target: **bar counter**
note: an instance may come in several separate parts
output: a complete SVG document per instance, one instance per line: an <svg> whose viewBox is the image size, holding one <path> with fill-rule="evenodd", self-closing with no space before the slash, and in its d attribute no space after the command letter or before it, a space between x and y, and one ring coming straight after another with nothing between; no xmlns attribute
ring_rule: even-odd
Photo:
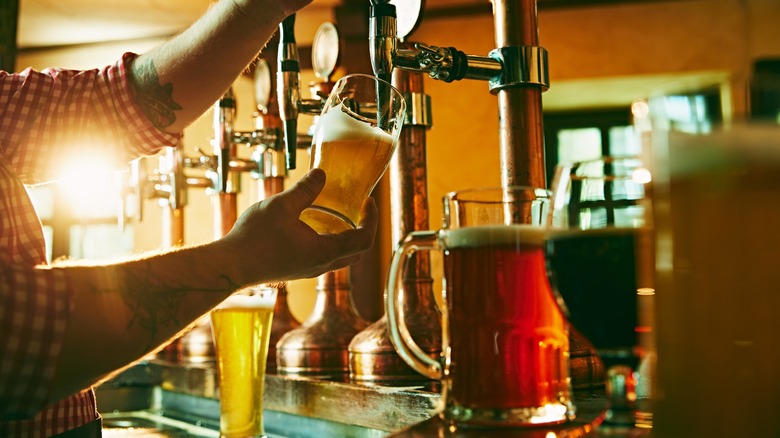
<svg viewBox="0 0 780 438"><path fill-rule="evenodd" d="M429 436L474 437L478 436L513 437L575 437L587 435L597 424L604 404L603 389L575 390L574 401L577 407L577 420L566 425L517 430L452 430L435 415L440 399L440 394L421 387L400 387L374 386L267 375L264 400L266 433L271 437L375 437L398 436L422 437ZM140 363L97 388L98 408L104 418L104 437L149 435L174 437L197 436L219 436L219 405L216 369L213 363L183 363L151 358Z"/></svg>

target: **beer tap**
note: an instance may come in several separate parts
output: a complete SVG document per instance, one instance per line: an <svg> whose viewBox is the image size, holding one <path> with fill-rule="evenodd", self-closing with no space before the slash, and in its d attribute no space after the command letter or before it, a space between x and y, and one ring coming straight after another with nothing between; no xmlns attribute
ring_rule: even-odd
<svg viewBox="0 0 780 438"><path fill-rule="evenodd" d="M295 169L297 164L297 147L310 147L310 138L302 142L297 131L298 117L300 113L318 116L321 111L323 102L320 98L310 99L302 99L300 95L300 64L297 45L294 32L295 14L291 14L280 25L280 39L278 51L277 90L280 116L283 122L284 140L286 154L286 165L288 170ZM336 54L338 51L338 46L336 46Z"/></svg>
<svg viewBox="0 0 780 438"><path fill-rule="evenodd" d="M549 88L548 58L547 51L539 46L536 0L493 0L496 48L486 56L469 55L453 47L440 47L418 42L403 46L385 40L395 27L401 39L409 33L408 29L419 24L419 20L394 20L394 8L398 6L397 12L422 9L418 0L390 0L389 3L372 3L369 51L375 73L386 74L387 68L427 74L430 78L448 83L465 79L487 81L490 94L497 95L499 118L499 142L501 185L505 187L516 186L546 187L542 108L541 94ZM603 375L603 366L594 371L591 365L598 360L595 353L577 333L571 332L571 354L578 359L570 363L575 385L586 386L600 380Z"/></svg>
<svg viewBox="0 0 780 438"><path fill-rule="evenodd" d="M239 144L264 147L268 149L277 149L276 144L281 137L277 129L264 128L248 132L241 132L234 129L236 114L236 99L231 87L215 104L213 124L214 136L212 141L213 155L202 154L198 161L189 160L184 162L205 168L210 184L207 190L212 198L214 226L213 233L214 240L221 238L229 232L237 219L237 195L240 189L240 173L249 172L256 175L260 173L260 164L255 160L238 158L236 149ZM213 358L214 350L210 324L208 318L203 318L193 329L182 337L179 349L180 356L190 361L201 361Z"/></svg>
<svg viewBox="0 0 780 438"><path fill-rule="evenodd" d="M219 239L228 233L237 219L237 195L239 187L239 174L230 171L231 160L235 157L235 145L233 141L233 127L236 111L236 102L232 87L215 103L213 120L214 136L212 143L214 155L205 158L203 162L212 164L207 171L207 175L211 180L212 184L209 190L212 199L213 217L213 239ZM179 354L181 358L194 362L200 362L212 359L215 355L211 326L208 316L203 316L190 332L183 335L179 344Z"/></svg>
<svg viewBox="0 0 780 438"><path fill-rule="evenodd" d="M389 170L392 237L394 242L400 241L408 232L429 229L426 152L426 131L432 127L430 99L424 92L422 72L394 69L393 53L409 44L397 41L406 38L416 27L419 21L422 4L417 2L418 8L403 8L397 17L395 5L388 3L371 4L371 21L369 33L372 65L375 75L392 83L405 97L407 104L407 117ZM432 389L439 384L426 378L410 368L396 352L389 335L386 315L355 336L350 344L350 376L353 381L366 384L399 385L422 385ZM441 318L433 295L433 282L430 272L430 260L427 253L417 253L412 261L414 265L404 283L405 298L404 309L413 336L424 351L432 357L439 357L441 350ZM396 26L399 19L402 26Z"/></svg>
<svg viewBox="0 0 780 438"><path fill-rule="evenodd" d="M131 171L130 186L135 194L136 206L136 221L141 222L143 218L143 205L145 200L156 200L162 209L161 220L162 224L161 247L167 249L182 245L184 241L184 209L188 200L187 188L196 187L204 188L211 187L211 180L205 177L186 176L184 170L186 163L190 162L182 155L183 145L179 144L175 147L166 147L158 157L158 165L151 174L147 172L147 158L137 159L131 163ZM157 358L175 360L181 350L179 338L172 340L167 346L157 353Z"/></svg>
<svg viewBox="0 0 780 438"><path fill-rule="evenodd" d="M297 152L297 120L299 111L300 93L300 63L294 33L295 14L291 14L280 23L280 42L278 54L278 78L277 82L279 97L279 103L280 115L283 121L284 138L287 154L287 169L295 169Z"/></svg>
<svg viewBox="0 0 780 438"><path fill-rule="evenodd" d="M389 83L394 65L394 57L397 50L397 17L395 5L385 1L372 0L370 10L369 37L370 57L373 71L375 76Z"/></svg>
<svg viewBox="0 0 780 438"><path fill-rule="evenodd" d="M351 268L344 268L339 270L325 273L318 277L316 303L314 309L301 326L284 334L276 345L277 372L282 375L306 376L314 378L339 381L347 381L349 376L348 345L353 336L369 324L358 313L352 298ZM339 52L339 38L337 28L331 23L323 23L316 32L312 47L312 63L317 77L321 79L310 84L313 96L313 100L305 101L298 107L305 113L319 115L324 101L335 84L329 80L337 65ZM281 100L287 96L298 96L297 92L279 93L280 107L282 107ZM286 84L297 83L289 80ZM281 86L281 78L277 85Z"/></svg>
<svg viewBox="0 0 780 438"><path fill-rule="evenodd" d="M396 43L389 40L396 24L394 3L401 3L407 0L398 0L388 3L376 3L371 5L370 43L369 48L375 74L388 75L387 70L395 68L426 73L433 79L449 82L465 79L488 81L490 92L499 97L502 185L528 185L538 187L546 187L544 163L541 110L541 93L549 88L548 59L546 50L538 45L538 33L536 25L536 0L495 0L494 7L497 47L486 56L469 55L453 47L439 47L419 42L410 47L398 48ZM510 22L517 18L519 23Z"/></svg>

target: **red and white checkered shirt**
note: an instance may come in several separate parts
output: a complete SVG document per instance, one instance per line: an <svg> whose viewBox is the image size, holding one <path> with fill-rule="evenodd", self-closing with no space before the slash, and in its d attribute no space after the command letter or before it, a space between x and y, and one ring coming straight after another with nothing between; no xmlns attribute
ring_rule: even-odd
<svg viewBox="0 0 780 438"><path fill-rule="evenodd" d="M39 72L29 69L16 75L0 71L0 437L48 437L83 425L98 418L93 390L89 389L47 407L50 389L73 304L72 298L76 285L68 284L62 272L46 267L45 248L41 224L23 184L43 182L52 179L59 165L77 154L87 153L113 157L115 162L125 165L129 159L158 152L164 146L176 145L181 136L167 134L154 128L133 101L127 80L127 70L136 55L127 53L115 64L100 70L79 71L50 68Z"/></svg>

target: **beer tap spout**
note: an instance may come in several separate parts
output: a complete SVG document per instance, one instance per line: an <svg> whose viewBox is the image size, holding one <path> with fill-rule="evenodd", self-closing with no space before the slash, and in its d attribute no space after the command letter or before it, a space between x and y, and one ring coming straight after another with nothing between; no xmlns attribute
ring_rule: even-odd
<svg viewBox="0 0 780 438"><path fill-rule="evenodd" d="M295 14L291 14L280 25L280 40L278 54L277 88L280 116L283 122L284 138L286 149L286 165L288 169L296 169L297 123L300 101L300 62L294 32Z"/></svg>
<svg viewBox="0 0 780 438"><path fill-rule="evenodd" d="M370 9L369 42L370 57L373 71L376 77L384 80L389 83L391 79L397 47L397 19L396 8L394 4L383 2L372 1Z"/></svg>

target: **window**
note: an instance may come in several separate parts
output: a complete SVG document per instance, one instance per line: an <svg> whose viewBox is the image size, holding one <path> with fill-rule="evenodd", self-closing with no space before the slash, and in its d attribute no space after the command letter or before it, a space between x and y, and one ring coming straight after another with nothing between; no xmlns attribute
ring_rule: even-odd
<svg viewBox="0 0 780 438"><path fill-rule="evenodd" d="M634 155L640 153L638 141L635 137L630 114L630 107L616 109L562 112L548 113L544 114L545 136L545 147L548 187L554 175L555 167L560 161L578 161L597 158L603 155Z"/></svg>

